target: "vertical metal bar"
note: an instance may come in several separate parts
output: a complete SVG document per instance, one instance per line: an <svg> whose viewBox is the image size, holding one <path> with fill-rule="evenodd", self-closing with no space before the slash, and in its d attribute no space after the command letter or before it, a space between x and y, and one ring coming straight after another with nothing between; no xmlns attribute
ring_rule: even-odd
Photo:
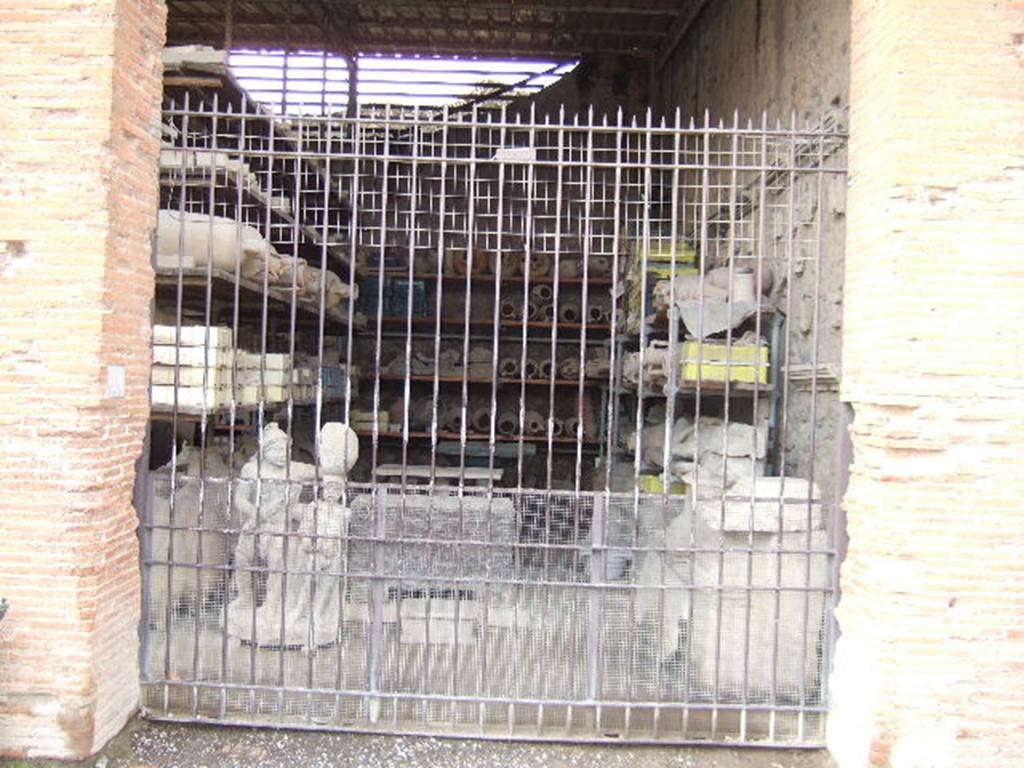
<svg viewBox="0 0 1024 768"><path fill-rule="evenodd" d="M494 309L492 314L493 330L492 336L490 418L488 440L488 471L493 473L495 461L496 439L496 427L498 403L498 371L502 322L500 309L502 300L502 292L504 232L503 217L505 209L505 191L506 163L499 160L497 170L497 197L495 245L496 252L495 271ZM498 149L504 149L506 141L507 113L507 104L503 104L500 115L500 127L498 133ZM488 478L488 516L492 507L494 483L493 479Z"/></svg>
<svg viewBox="0 0 1024 768"><path fill-rule="evenodd" d="M524 251L523 260L523 319L521 331L519 411L518 416L517 472L517 495L521 495L523 487L526 399L526 371L529 322L527 309L530 295L532 244L534 230L533 207L535 192L535 169L538 150L536 128L536 102L531 102L530 107L528 137L528 146L535 161L527 164L525 184L526 192L526 207L523 228Z"/></svg>
<svg viewBox="0 0 1024 768"><path fill-rule="evenodd" d="M556 182L555 193L556 197L555 240L555 253L552 260L553 278L553 304L556 309L551 322L551 346L553 358L556 339L557 323L557 287L561 232L562 165L564 106L560 106L559 122L556 128ZM543 566L542 575L545 615L550 613L552 587L550 581L551 520L552 516L551 499L551 430L552 424L551 413L549 409L548 424L547 467L544 498L544 533L542 550ZM542 735L544 728L544 700L548 698L549 680L545 676L542 682L541 702L537 708L537 734ZM544 124L546 133L550 136L550 115L545 115Z"/></svg>
<svg viewBox="0 0 1024 768"><path fill-rule="evenodd" d="M586 184L584 195L584 207L582 245L581 322L579 353L579 367L577 397L577 435L574 489L578 496L581 492L582 450L585 437L583 427L583 403L586 372L587 328L589 317L589 265L591 249L594 170L594 113L592 105L588 110L587 129ZM578 543L578 535L574 542Z"/></svg>
<svg viewBox="0 0 1024 768"><path fill-rule="evenodd" d="M165 593L167 602L164 611L165 642L163 680L171 680L171 653L173 609L174 533L176 518L177 465L178 461L177 444L179 421L179 401L181 334L183 291L183 275L186 237L185 226L185 203L187 192L187 165L189 138L190 95L187 90L184 96L183 107L179 202L178 263L176 278L174 380L172 407L171 477L168 503L167 560ZM169 687L165 686L163 692L164 714L169 713Z"/></svg>
<svg viewBox="0 0 1024 768"><path fill-rule="evenodd" d="M387 229L386 217L389 201L390 159L390 137L391 133L390 106L386 106L384 115L383 134L382 185L380 196L380 209L378 231L378 251L379 261L377 271L378 278L377 315L376 332L374 348L374 371L371 420L372 424L372 442L370 476L375 481L378 462L380 433L379 416L381 401L381 355L384 308L384 293Z"/></svg>
<svg viewBox="0 0 1024 768"><path fill-rule="evenodd" d="M371 544L371 581L368 599L369 603L368 608L370 623L367 651L368 655L367 666L369 695L367 699L367 716L371 724L377 723L380 715L380 706L384 699L376 695L381 692L383 643L384 643L383 620L384 604L386 596L386 585L383 579L385 567L382 546L387 536L386 523L386 493L375 490L373 496L374 523Z"/></svg>
<svg viewBox="0 0 1024 768"><path fill-rule="evenodd" d="M753 393L752 416L753 425L751 470L752 474L750 508L748 530L748 545L746 577L746 591L744 648L743 713L745 719L749 694L748 690L753 592L754 508L756 491L753 477L757 475L758 435L761 419L759 413L760 400L759 381L762 368L760 360L762 341L763 262L765 245L768 237L766 228L767 206L767 178L770 170L767 151L768 135L767 112L763 110L760 134L759 185L757 236L755 240L756 255L755 304L755 366L753 370ZM746 719L740 737L746 739Z"/></svg>
<svg viewBox="0 0 1024 768"><path fill-rule="evenodd" d="M328 243L329 235L328 229L330 202L332 123L327 121L316 123L318 130L317 139L322 146L323 156L322 174L318 172L314 175L323 187L320 238L320 276L317 312L317 357L313 424L314 438L314 476L312 510L312 536L306 543L312 550L309 567L310 590L307 611L308 616L307 633L307 687L311 691L315 688L314 665L316 655L313 651L318 645L315 621L318 581L320 577L318 558L322 535L320 527L320 500L326 497L321 457L321 439L324 414L323 407L324 333L325 329ZM310 693L307 703L307 721L313 722L313 699ZM342 531L327 530L326 536L330 537L342 535ZM339 642L339 635L335 634L335 642ZM320 164L320 159L312 161Z"/></svg>
<svg viewBox="0 0 1024 768"><path fill-rule="evenodd" d="M402 437L401 497L397 523L400 538L405 536L405 516L407 508L407 474L409 434L409 412L412 394L411 381L411 371L415 266L416 245L418 232L417 219L418 208L419 110L415 106L410 134L412 146L411 153L409 188L408 261L406 303L405 374L403 388ZM395 607L396 627L400 649L402 632L402 583L400 578L396 588ZM403 666L400 653L396 668L397 677L396 686L402 688ZM397 701L391 715L397 722L398 708ZM404 570L404 559L400 559L400 568Z"/></svg>
<svg viewBox="0 0 1024 768"><path fill-rule="evenodd" d="M496 251L494 285L493 331L491 357L491 387L488 450L487 508L486 512L484 540L488 546L492 544L493 530L492 526L495 483L493 477L495 461L499 356L502 325L501 315L502 279L504 271L503 250L505 178L505 162L499 162L497 172L497 187L495 247ZM485 557L481 627L478 648L478 677L477 694L484 697L491 688L488 674L488 663L487 644L489 635L491 588L491 558L489 552ZM506 146L507 104L503 104L499 115L500 127L498 131L497 147L499 151ZM483 734L485 726L486 706L482 702L479 707L478 727ZM513 542L501 542L503 546Z"/></svg>
<svg viewBox="0 0 1024 768"><path fill-rule="evenodd" d="M431 429L431 452L427 510L427 538L433 538L432 523L436 485L437 450L439 426L439 398L440 394L439 371L442 329L442 287L444 276L445 233L448 190L447 186L450 127L449 110L447 105L442 109L441 147L439 204L440 212L437 239L437 275L435 293L435 329ZM431 670L430 629L433 604L432 590L428 588L425 611L425 627L423 643L423 659L422 685L425 690L429 685ZM432 574L435 562L434 558L436 547L430 546L427 568ZM429 700L423 699L423 724L429 722Z"/></svg>
<svg viewBox="0 0 1024 768"><path fill-rule="evenodd" d="M643 133L642 222L640 313L639 344L639 370L637 394L636 431L636 451L634 460L633 519L631 547L635 558L640 542L640 474L644 450L643 432L644 418L644 365L647 341L647 287L650 249L651 245L651 208L653 196L653 145L654 139L652 110L648 108L646 115L646 127ZM635 633L630 633L628 640L628 664L626 672L626 688L625 735L629 736L632 726L633 704L634 666L636 655ZM635 573L629 593L628 619L630 627L636 623L636 578Z"/></svg>
<svg viewBox="0 0 1024 768"><path fill-rule="evenodd" d="M604 589L598 586L607 582L607 551L606 534L609 497L606 491L605 495L595 494L593 498L593 511L591 525L590 581L591 585L588 595L587 655L588 669L587 689L589 699L596 704L595 732L600 734L601 724L601 707L600 702L603 697L602 670L602 632L604 624L603 607Z"/></svg>
<svg viewBox="0 0 1024 768"><path fill-rule="evenodd" d="M409 410L412 393L411 380L412 373L411 369L413 322L413 287L415 276L416 233L418 165L417 143L418 139L418 106L413 116L410 191L409 232L406 305L405 364L405 373L403 382L402 455L401 483L402 489L402 510L404 514L407 478L406 467L408 462L409 436Z"/></svg>
<svg viewBox="0 0 1024 768"><path fill-rule="evenodd" d="M688 705L690 700L690 685L689 681L692 676L692 652L693 624L696 571L696 528L691 517L688 534L688 540L684 543L688 547L687 556L687 570L688 580L685 586L686 612L685 624L686 628L685 639L677 637L683 681L683 701ZM684 136L681 162L688 169L692 169L692 163L687 160L691 137L695 147L697 143L693 118L691 116ZM693 184L688 191L684 192L681 208L680 231L687 232L687 198L693 194ZM683 709L680 732L682 738L688 738L690 707ZM683 514L693 515L692 504L689 511L684 507ZM683 132L683 123L679 121L679 130ZM690 497L696 499L695 488ZM682 185L686 187L685 178Z"/></svg>
<svg viewBox="0 0 1024 768"><path fill-rule="evenodd" d="M437 449L439 426L439 415L438 411L440 391L439 374L442 328L442 313L445 249L445 224L447 212L447 188L449 141L449 110L446 104L442 112L442 126L439 205L439 230L437 234L437 274L435 286L435 335L433 369L433 388L432 399L430 475L428 492L433 499L436 483Z"/></svg>
<svg viewBox="0 0 1024 768"><path fill-rule="evenodd" d="M703 278L707 271L708 245L709 228L708 217L710 186L710 146L711 136L710 113L705 110L703 127L700 133L702 157L700 165L701 177L701 185L699 209L699 232L700 246L698 274ZM698 284L698 303L699 311L697 349L697 366L695 392L694 439L695 443L694 456L700 456L700 417L702 397L704 318L704 282L702 278ZM695 460L693 476L694 478L693 499L700 499L700 462ZM718 709L712 709L710 729L713 739L717 731ZM692 632L688 632L687 641L687 667L691 670L692 648ZM692 700L691 683L692 674L688 674L686 682L686 702ZM684 731L688 726L689 708L684 713ZM692 597L689 623L693 625ZM695 571L691 567L691 585ZM695 129L691 119L691 130Z"/></svg>
<svg viewBox="0 0 1024 768"><path fill-rule="evenodd" d="M645 556L658 557L659 573L659 586L665 587L667 573L666 560L676 558L668 538L670 494L673 474L672 465L672 447L674 443L675 405L678 394L679 360L678 345L679 318L676 303L676 285L678 222L681 111L677 106L672 132L670 221L669 225L670 251L668 330L669 346L669 367L666 397L666 417L664 429L662 524L662 553L658 554L648 551ZM674 649L666 649L662 641L664 633L657 633L656 700L662 701L664 687L662 671L666 657ZM659 626L664 626L667 594L665 589L658 589L657 596L656 620ZM653 732L656 739L660 730L661 707L656 706L654 710ZM666 125L663 118L662 129Z"/></svg>
<svg viewBox="0 0 1024 768"><path fill-rule="evenodd" d="M196 523L195 604L193 609L192 666L192 680L199 680L199 625L202 618L203 533L205 528L207 426L209 410L208 395L210 384L211 363L218 363L220 360L211 360L210 335L213 271L213 234L215 203L215 184L218 173L218 133L219 93L214 92L210 119L212 148L207 193L207 202L209 221L207 243L204 309L203 351L204 357L199 429L200 433L199 444L198 512ZM198 687L192 687L192 703L193 717L197 716L199 708ZM211 409L216 410L217 405L215 396ZM216 393L218 388L214 376L213 388ZM224 174L226 182L227 173L226 169Z"/></svg>
<svg viewBox="0 0 1024 768"><path fill-rule="evenodd" d="M360 205L359 200L361 188L360 161L362 157L360 123L358 119L346 119L342 126L348 125L351 132L352 152L352 164L349 221L349 288L354 288L356 281L356 268L360 230L359 223ZM349 542L345 539L346 555L341 587L338 600L337 642L335 687L339 691L345 687L345 643L340 641L344 624L344 610L348 588L348 577L351 561L348 555ZM350 296L347 308L346 350L345 365L345 395L343 407L343 423L350 425L353 371L353 334L355 302ZM348 508L350 501L347 473L342 482L342 492L341 503ZM337 719L341 720L341 698L339 693L335 700L335 711ZM348 439L343 448L343 463L348 467ZM339 137L343 149L344 135L343 130Z"/></svg>
<svg viewBox="0 0 1024 768"><path fill-rule="evenodd" d="M621 193L623 168L622 147L624 139L623 128L623 113L621 106L617 111L615 138L614 183L612 217L612 313L609 346L609 356L610 360L608 388L612 395L608 399L606 416L609 424L605 451L608 458L605 471L605 482L606 504L611 488L611 479L612 457L618 434L618 404L620 396L618 392L620 377L617 371L619 364L617 352L620 341L618 337L619 323L617 307L625 307L624 298L619 296L620 288L620 223L623 215ZM604 120L604 126L607 127L607 115Z"/></svg>
<svg viewBox="0 0 1024 768"><path fill-rule="evenodd" d="M573 572L578 571L580 555L580 535L581 519L584 515L584 500L581 493L582 450L585 437L583 427L583 409L585 366L585 352L587 344L589 258L590 252L594 147L593 107L588 111L585 135L586 139L585 150L581 140L580 161L586 165L580 174L580 181L585 185L582 222L579 234L582 242L581 255L580 339L579 344L580 356L577 389L577 412L576 447L574 461L574 488L571 550ZM570 691L576 691L575 681L577 666L577 643L574 636L570 641ZM552 379L561 378L557 357L552 358ZM571 732L573 709L570 705L566 710L566 731ZM575 117L575 127L579 127L578 113ZM556 274L560 271L556 261ZM572 436L564 435L567 439Z"/></svg>
<svg viewBox="0 0 1024 768"><path fill-rule="evenodd" d="M161 558L154 552L153 541L154 533L155 477L149 468L151 445L151 433L147 438L142 455L139 461L134 497L139 509L142 535L140 543L140 553L142 565L140 573L142 600L139 633L139 655L140 681L144 683L152 681L151 666L151 642L154 631L152 614L153 610L153 561Z"/></svg>
<svg viewBox="0 0 1024 768"><path fill-rule="evenodd" d="M267 339L269 319L269 264L265 259L262 271L262 284L260 334L260 360L257 414L257 434L255 511L252 533L253 562L249 563L247 577L250 583L250 603L249 680L251 686L257 683L256 660L257 656L256 617L256 599L258 575L258 555L263 537L263 461L266 404L265 400ZM275 121L270 115L266 119L268 134L266 146L269 153L265 162L266 168L267 190L272 193L277 134ZM263 234L266 241L271 242L271 206L265 206L263 220ZM251 711L256 711L256 690L251 688L249 706Z"/></svg>
<svg viewBox="0 0 1024 768"><path fill-rule="evenodd" d="M230 528L237 479L235 473L237 413L239 394L239 351L238 336L240 317L240 306L242 242L243 186L245 182L243 167L247 151L247 99L243 93L238 112L238 125L237 150L239 163L235 173L235 221L236 225L235 262L233 273L232 312L232 339L234 351L231 366L231 396L229 406L228 454L224 518ZM224 574L228 581L223 585L224 593L222 597L220 663L217 680L226 681L228 668L227 659L229 654L227 612L226 607L230 600L230 574ZM227 692L222 688L219 703L218 717L222 718L226 716ZM232 107L229 103L228 107L229 123Z"/></svg>
<svg viewBox="0 0 1024 768"><path fill-rule="evenodd" d="M461 399L459 481L457 492L458 504L458 515L455 541L462 542L465 531L465 456L468 425L468 368L472 283L475 259L476 231L475 212L477 157L478 115L475 103L469 116L470 125L469 156L467 174L468 206L466 224L466 264L464 332L463 341L463 370ZM452 653L450 692L453 697L457 695L459 688L461 601L462 555L463 547L457 544L455 548L455 570L453 618ZM457 707L453 699L450 710L452 728L456 723Z"/></svg>
<svg viewBox="0 0 1024 768"><path fill-rule="evenodd" d="M462 489L465 483L466 447L469 416L468 408L469 390L469 363L471 324L472 280L475 265L476 227L477 168L476 163L478 132L478 116L475 104L470 115L469 159L467 173L467 211L465 235L467 265L464 283L464 308L462 350L462 370L459 430L459 477L460 519L463 511L462 502Z"/></svg>
<svg viewBox="0 0 1024 768"><path fill-rule="evenodd" d="M557 346L559 321L560 263L562 243L563 190L565 161L562 154L568 152L571 157L571 138L569 150L565 149L565 107L561 105L559 115L559 123L556 130L557 140L556 151L557 165L556 169L554 255L552 261L553 278L552 289L553 316L550 325L550 347L551 373L549 383L549 398L547 420L546 499L550 500L553 478L554 426L555 383L557 376ZM545 545L550 545L550 534L546 535ZM548 515L548 534L550 525L550 515ZM545 568L545 580L547 577L547 562Z"/></svg>
<svg viewBox="0 0 1024 768"><path fill-rule="evenodd" d="M523 525L525 502L522 492L523 450L523 428L525 408L525 371L527 328L527 308L530 268L530 221L532 216L533 176L534 163L528 163L522 175L526 214L521 220L521 233L523 241L523 293L519 379L517 454L517 468L515 498L517 540ZM519 582L522 564L523 550L517 548L513 553L513 572L517 582L513 587L513 615L512 636L515 647L512 656L512 675L514 696L519 696L521 689L521 668L519 663L520 623L520 601L527 592ZM533 128L535 104L531 103L528 134L528 147L536 153ZM508 734L514 733L515 707L510 703L507 708ZM516 134L521 135L522 116L518 111L515 118ZM512 214L510 209L510 223Z"/></svg>
<svg viewBox="0 0 1024 768"><path fill-rule="evenodd" d="M279 694L278 699L279 714L284 715L284 700L286 644L286 615L289 575L289 548L293 541L290 513L293 491L297 501L300 493L293 485L291 448L293 444L295 430L294 417L295 398L293 379L296 346L295 342L298 304L298 270L297 266L291 270L291 289L289 293L288 358L290 364L286 370L286 430L288 450L285 463L285 514L278 531L271 532L280 537L281 553L281 588L282 598L279 616L278 677ZM291 232L291 249L294 256L298 260L300 237L299 222L304 213L303 194L303 172L304 166L303 137L306 124L301 118L296 118L296 128L297 138L294 143L295 153L292 162L292 170L295 201Z"/></svg>
<svg viewBox="0 0 1024 768"><path fill-rule="evenodd" d="M726 545L726 495L728 487L729 431L732 395L731 385L733 334L731 323L734 307L732 291L727 293L726 302L730 325L726 330L725 353L726 359L724 381L723 404L724 421L721 483L718 489L719 525L719 550L717 554L716 628L715 643L713 700L716 705L721 702L721 685L722 641L724 618L725 569ZM738 111L734 111L732 128L729 132L729 180L727 190L728 226L726 250L727 257L728 285L732 287L735 261L737 219L736 214L736 200L738 185L738 150L739 134ZM745 728L745 712L740 712L741 730ZM724 125L719 120L719 133L724 132ZM741 673L745 677L745 669Z"/></svg>
<svg viewBox="0 0 1024 768"><path fill-rule="evenodd" d="M792 317L794 282L794 217L797 176L796 169L796 115L795 111L791 113L789 129L785 134L788 150L788 183L785 220L785 241L787 272L786 281L785 318ZM785 323L782 335L781 390L782 408L779 427L779 450L778 469L780 477L780 499L778 509L777 534L780 548L785 548L784 524L785 502L785 487L787 475L786 460L788 444L790 372L790 345L788 341L788 323ZM770 701L772 706L769 724L769 739L775 738L777 724L778 686L777 674L779 659L781 601L782 566L783 558L780 554L775 560L772 650L770 676ZM773 382L775 389L779 388L779 382ZM778 356L778 349L772 352Z"/></svg>

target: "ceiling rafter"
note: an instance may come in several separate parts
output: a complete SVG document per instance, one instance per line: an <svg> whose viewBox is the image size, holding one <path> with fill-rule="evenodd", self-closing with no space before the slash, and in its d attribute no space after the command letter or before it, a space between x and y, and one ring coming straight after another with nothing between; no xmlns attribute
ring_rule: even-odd
<svg viewBox="0 0 1024 768"><path fill-rule="evenodd" d="M643 0L587 6L576 3L547 3L528 0L481 0L472 2L395 0L168 0L168 44L206 44L218 46L227 38L236 46L271 48L289 44L293 46L319 46L336 53L384 53L526 57L568 57L600 52L650 58L664 48L671 29L665 20L679 15L679 1ZM226 34L226 20L233 19L230 34Z"/></svg>

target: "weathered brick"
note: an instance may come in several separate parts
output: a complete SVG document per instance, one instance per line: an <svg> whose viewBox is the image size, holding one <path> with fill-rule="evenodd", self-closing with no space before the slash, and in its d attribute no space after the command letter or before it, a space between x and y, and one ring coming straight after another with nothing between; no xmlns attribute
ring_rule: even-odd
<svg viewBox="0 0 1024 768"><path fill-rule="evenodd" d="M843 395L854 407L852 478L845 501L850 538L838 615L842 633L836 655L829 743L840 766L1013 766L1024 762L1024 732L1006 726L1024 721L1019 665L1024 645L1012 632L1024 623L1024 606L1016 598L1021 578L1024 436L1024 276L1024 168L1019 149L1024 143L1024 78L1010 42L1024 27L1020 5L949 0L940 10L912 0L854 1L853 10L850 165L843 347Z"/></svg>
<svg viewBox="0 0 1024 768"><path fill-rule="evenodd" d="M140 452L147 406L148 308L152 287L149 250L157 203L158 114L165 11L161 0L87 0L70 13L64 0L0 3L0 144L4 181L0 196L0 255L13 240L17 257L0 261L0 456L0 528L5 532L0 561L0 590L12 604L3 628L4 694L0 699L0 754L85 757L115 733L137 706L136 629L139 614L136 515L131 506L132 463ZM127 366L127 398L109 401L104 392L106 365Z"/></svg>

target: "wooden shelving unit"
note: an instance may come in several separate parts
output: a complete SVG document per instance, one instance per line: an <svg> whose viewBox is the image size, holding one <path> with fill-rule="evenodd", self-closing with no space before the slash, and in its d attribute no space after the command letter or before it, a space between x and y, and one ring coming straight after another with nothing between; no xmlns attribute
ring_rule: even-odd
<svg viewBox="0 0 1024 768"><path fill-rule="evenodd" d="M521 330L525 324L528 329L541 330L550 330L581 331L585 325L581 323L551 322L543 321L524 321L503 320L500 324L501 329L514 329ZM392 326L398 324L408 324L411 319L411 324L415 327L437 327L437 317L380 316L381 325ZM458 326L465 327L468 321L463 317L440 317L440 324L445 327ZM468 324L471 329L478 328L493 328L494 324L492 320L469 319ZM585 326L588 332L593 331L603 333L609 333L611 329L610 324L593 324L589 323ZM377 322L375 317L368 325L372 327Z"/></svg>
<svg viewBox="0 0 1024 768"><path fill-rule="evenodd" d="M564 277L558 276L557 281L560 286L580 286L585 283L591 286L608 287L613 286L613 279L609 277L589 277L585 280L581 277ZM516 284L523 284L528 280L524 275L508 276L496 276L492 274L474 274L470 276L470 283L493 283L497 278L501 283ZM382 271L385 277L409 279L408 269L393 268ZM556 281L555 275L529 278L529 285L553 285ZM446 281L466 280L466 274L448 273L443 273L439 276ZM438 273L417 273L413 275L413 280L438 280ZM381 274L379 270L366 270L357 275L361 279L377 276Z"/></svg>
<svg viewBox="0 0 1024 768"><path fill-rule="evenodd" d="M551 379L522 379L498 377L494 383L490 377L465 377L457 376L439 376L435 378L439 384L484 384L488 385L495 383L499 386L520 386L518 385L549 387L552 383L557 387L568 387L579 388L579 380L565 379L555 379L553 383ZM431 375L413 375L407 376L400 374L382 373L379 377L369 374L361 374L358 378L362 380L372 381L376 378L383 382L403 382L407 381L433 384L435 377ZM602 382L592 379L585 379L582 385L586 388L594 388L602 386Z"/></svg>
<svg viewBox="0 0 1024 768"><path fill-rule="evenodd" d="M227 216L269 235L266 240L281 253L305 258L310 265L318 267L325 252L328 268L346 282L350 279L349 245L340 241L347 233L348 201L338 193L322 161L302 154L302 143L292 129L249 98L226 67L219 72L181 66L165 72L164 151L170 154L160 168L161 208L194 213ZM289 332L293 314L297 333L309 334L323 323L324 334L341 335L347 330L351 308L348 302L329 308L285 285L264 283L261 277L247 278L229 271L205 266L192 268L161 268L155 270L155 304L165 318L181 314L191 320L234 327L236 320L239 333L274 335ZM248 402L204 408L164 403L152 403L150 411L152 421L197 423L205 419L217 430L232 413L240 420L233 428L247 430L262 404ZM263 402L263 410L273 414L289 406L287 399ZM311 399L292 399L291 406L308 410L317 403ZM365 317L353 311L352 326L357 329L365 325ZM325 389L323 405L336 408L337 397L329 398ZM325 213L324 199L331 201Z"/></svg>
<svg viewBox="0 0 1024 768"><path fill-rule="evenodd" d="M547 435L527 435L523 436L507 435L495 435L495 443L517 443L521 441L525 443L545 444L549 442ZM560 445L575 445L580 442L575 437L557 436L549 439L553 444ZM431 432L422 431L411 431L407 434L410 440L428 440L432 438ZM461 440L462 436L460 432L439 431L437 435L438 439L451 440ZM404 435L399 431L381 431L377 436L381 439L403 439ZM490 441L490 435L470 432L466 434L466 441ZM585 446L599 446L600 440L586 438L581 442ZM357 430L357 434L361 437L372 437L372 430Z"/></svg>

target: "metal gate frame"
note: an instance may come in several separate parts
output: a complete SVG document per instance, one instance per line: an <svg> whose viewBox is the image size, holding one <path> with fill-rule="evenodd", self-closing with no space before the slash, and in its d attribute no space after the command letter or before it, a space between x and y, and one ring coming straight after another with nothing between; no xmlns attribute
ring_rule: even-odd
<svg viewBox="0 0 1024 768"><path fill-rule="evenodd" d="M152 465L142 506L143 579L142 672L145 715L159 719L503 739L818 747L824 737L841 523L835 471L821 456L835 454L837 351L826 336L832 298L821 287L841 274L845 135L833 116L806 127L682 122L558 115L555 119L509 110L367 110L357 118L274 117L238 94L173 98L165 107L153 390ZM415 485L416 458L423 461L426 485Z"/></svg>

